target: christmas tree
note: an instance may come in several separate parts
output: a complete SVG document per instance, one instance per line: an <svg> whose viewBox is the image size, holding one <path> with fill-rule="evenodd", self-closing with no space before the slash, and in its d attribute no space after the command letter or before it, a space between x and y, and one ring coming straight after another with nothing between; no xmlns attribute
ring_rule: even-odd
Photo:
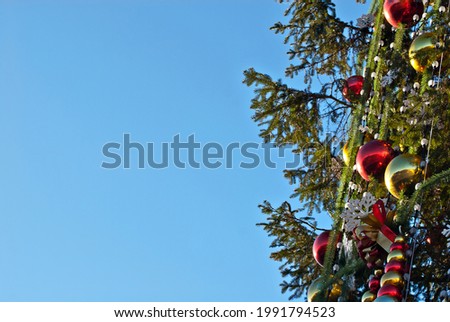
<svg viewBox="0 0 450 322"><path fill-rule="evenodd" d="M245 71L244 83L254 88L255 96L251 103L255 120L261 128L260 137L279 146L294 145L294 152L308 155L308 166L284 170L284 175L294 187L292 197L280 206L273 206L268 200L259 205L267 220L259 224L272 239L272 259L281 262L282 292L289 292L290 299L305 298L312 301L448 301L450 293L450 166L449 53L450 1L394 0L373 0L368 12L354 22L343 21L336 15L335 4L330 0L280 1L286 8L286 23L276 22L271 29L283 35L292 64L285 70L286 80L276 80L251 68ZM332 227L318 227L316 217L326 215L331 218ZM288 78L302 78L302 89L286 85Z"/></svg>

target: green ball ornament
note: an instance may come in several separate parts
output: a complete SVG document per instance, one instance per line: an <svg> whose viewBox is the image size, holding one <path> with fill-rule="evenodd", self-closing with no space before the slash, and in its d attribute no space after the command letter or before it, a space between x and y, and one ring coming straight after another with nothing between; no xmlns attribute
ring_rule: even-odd
<svg viewBox="0 0 450 322"><path fill-rule="evenodd" d="M408 154L402 154L394 158L388 165L384 173L385 184L389 192L395 197L399 199L402 193L406 196L410 196L415 190L415 185L423 180L424 176L423 170L420 165L422 158L416 155Z"/></svg>

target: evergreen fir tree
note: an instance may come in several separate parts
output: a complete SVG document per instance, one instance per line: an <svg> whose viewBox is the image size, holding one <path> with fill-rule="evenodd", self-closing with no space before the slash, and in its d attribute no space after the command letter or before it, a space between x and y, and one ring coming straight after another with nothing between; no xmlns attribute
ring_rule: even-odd
<svg viewBox="0 0 450 322"><path fill-rule="evenodd" d="M288 54L292 64L284 70L287 78L303 77L303 88L293 88L251 68L244 72L244 84L255 87L255 96L251 103L255 120L261 128L260 135L265 142L271 141L278 146L294 145L297 153L309 155L309 166L284 170L284 175L294 186L292 200L277 207L265 201L260 207L267 220L259 225L273 238L271 259L281 262L282 292L288 292L291 299L355 301L381 299L416 301L444 301L449 299L450 281L450 134L449 83L450 3L446 0L373 0L369 12L355 23L343 21L336 15L335 4L330 0L278 1L286 7L287 23L276 22L271 30L285 36L284 43L291 45ZM400 177L386 175L386 165L381 166L382 174L373 174L365 181L355 159L361 147L374 140L384 141L392 150L392 158L412 156L420 163L406 182ZM387 212L386 222L367 225L368 218L351 217L354 204L371 196L381 201ZM323 267L317 264L312 252L313 243L321 232L314 218L327 213L333 221L332 227L322 227L330 230ZM375 283L381 279L381 284L394 286L401 294L384 297ZM386 235L386 228L399 238L388 241L387 249L378 239ZM406 3L409 7L402 10L397 7L394 16L388 16L391 3ZM357 90L351 87L354 79L361 81ZM390 270L392 276L401 276L401 281L384 274ZM400 257L392 255L395 249L400 249ZM315 296L311 296L314 287L320 289ZM399 191L393 192L392 181ZM359 233L368 227L373 231ZM301 204L298 209L290 204Z"/></svg>

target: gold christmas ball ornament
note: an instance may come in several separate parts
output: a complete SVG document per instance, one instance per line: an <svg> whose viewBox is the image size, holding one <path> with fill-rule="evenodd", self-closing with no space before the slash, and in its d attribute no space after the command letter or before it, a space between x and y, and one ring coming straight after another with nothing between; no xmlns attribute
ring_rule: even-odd
<svg viewBox="0 0 450 322"><path fill-rule="evenodd" d="M361 302L373 302L376 298L376 294L375 294L370 291L366 291L362 296Z"/></svg>
<svg viewBox="0 0 450 322"><path fill-rule="evenodd" d="M382 288L385 285L392 285L397 287L401 289L404 285L404 281L405 282L402 276L399 272L395 271L389 271L382 276L380 284Z"/></svg>
<svg viewBox="0 0 450 322"><path fill-rule="evenodd" d="M409 50L409 54L410 62L413 68L418 72L423 72L432 62L430 58L435 50L435 46L432 35L430 33L426 33L421 35L414 39L410 46Z"/></svg>
<svg viewBox="0 0 450 322"><path fill-rule="evenodd" d="M394 158L388 165L384 174L385 184L389 192L395 197L399 199L402 193L406 196L411 195L415 189L415 185L423 180L424 174L423 169L419 166L422 160L420 156L409 154L401 154Z"/></svg>
<svg viewBox="0 0 450 322"><path fill-rule="evenodd" d="M325 283L326 285L327 280L322 276L313 281L310 285L308 289L307 296L308 302L318 302L323 301L334 302L338 299L342 292L342 286L343 282L341 280L333 284L327 288L325 288Z"/></svg>
<svg viewBox="0 0 450 322"><path fill-rule="evenodd" d="M409 53L410 62L413 68L418 72L423 72L427 67L431 66L434 61L440 62L441 55L440 51L436 47L438 46L435 44L439 43L434 33L424 33L413 40L410 46ZM449 60L448 55L444 55L442 63L445 70L449 64Z"/></svg>
<svg viewBox="0 0 450 322"><path fill-rule="evenodd" d="M395 237L395 238L394 242L401 243L406 243L405 238L404 236L399 236Z"/></svg>
<svg viewBox="0 0 450 322"><path fill-rule="evenodd" d="M400 250L395 250L391 252L390 252L387 257L387 262L395 261L404 262L406 261L406 257L404 253Z"/></svg>

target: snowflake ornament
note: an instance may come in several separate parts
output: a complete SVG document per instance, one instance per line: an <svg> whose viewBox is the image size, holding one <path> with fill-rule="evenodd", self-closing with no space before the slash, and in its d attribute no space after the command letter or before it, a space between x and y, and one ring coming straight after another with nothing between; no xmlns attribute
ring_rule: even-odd
<svg viewBox="0 0 450 322"><path fill-rule="evenodd" d="M357 20L357 27L362 28L368 28L372 26L374 22L375 17L371 14L364 14L359 18Z"/></svg>
<svg viewBox="0 0 450 322"><path fill-rule="evenodd" d="M382 77L381 81L381 85L384 87L391 85L397 76L397 74L395 71L389 70L386 75Z"/></svg>
<svg viewBox="0 0 450 322"><path fill-rule="evenodd" d="M345 220L345 230L350 232L354 230L358 226L361 224L361 220L371 214L372 214L372 206L376 203L378 199L376 199L370 192L364 192L362 199L352 199L346 204L346 208L340 216ZM386 204L387 199L380 199Z"/></svg>

